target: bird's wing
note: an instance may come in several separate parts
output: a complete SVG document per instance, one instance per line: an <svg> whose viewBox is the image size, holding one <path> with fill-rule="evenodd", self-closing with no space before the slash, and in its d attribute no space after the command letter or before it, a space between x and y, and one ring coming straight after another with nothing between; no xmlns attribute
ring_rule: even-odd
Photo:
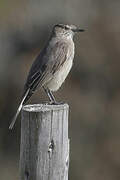
<svg viewBox="0 0 120 180"><path fill-rule="evenodd" d="M53 46L49 52L46 51L44 56L41 56L39 55L33 64L30 71L25 85L25 89L24 93L26 92L29 87L31 93L33 94L33 93L38 87L40 88L42 86L51 79L56 71L63 65L67 58L68 50L68 45L66 43L58 41L54 46ZM28 96L30 95L31 96L29 93ZM29 99L28 97L27 99Z"/></svg>

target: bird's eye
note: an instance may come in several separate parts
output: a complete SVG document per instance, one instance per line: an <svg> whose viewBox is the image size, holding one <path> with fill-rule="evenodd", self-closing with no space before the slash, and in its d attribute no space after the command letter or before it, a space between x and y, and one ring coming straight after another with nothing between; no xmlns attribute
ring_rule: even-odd
<svg viewBox="0 0 120 180"><path fill-rule="evenodd" d="M69 30L69 27L65 26L65 30Z"/></svg>

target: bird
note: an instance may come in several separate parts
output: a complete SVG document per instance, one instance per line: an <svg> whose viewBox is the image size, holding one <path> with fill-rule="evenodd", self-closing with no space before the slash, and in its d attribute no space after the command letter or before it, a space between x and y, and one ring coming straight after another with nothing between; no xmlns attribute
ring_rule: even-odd
<svg viewBox="0 0 120 180"><path fill-rule="evenodd" d="M28 74L28 76L24 86L22 98L21 102L13 119L8 129L12 129L21 110L23 106L29 99L34 93L37 89L43 88L45 92L48 96L50 101L50 104L59 104L56 100L52 92L57 91L65 80L71 69L73 64L74 54L75 50L73 38L76 33L79 32L83 32L84 30L74 25L62 24L57 24L53 26L51 34L45 46L41 51L33 63Z"/></svg>

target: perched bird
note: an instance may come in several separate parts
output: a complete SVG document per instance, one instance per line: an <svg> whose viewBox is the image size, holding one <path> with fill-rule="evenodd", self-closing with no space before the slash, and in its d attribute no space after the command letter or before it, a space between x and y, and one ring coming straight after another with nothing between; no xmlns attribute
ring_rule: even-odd
<svg viewBox="0 0 120 180"><path fill-rule="evenodd" d="M51 104L57 104L57 103L54 96L53 97L52 91L57 91L60 87L66 78L71 68L73 63L74 53L74 46L73 37L76 32L82 32L85 30L75 27L77 26L71 25L58 24L53 27L53 29L51 35L46 45L40 53L33 63L28 75L27 80L25 84L23 93L22 100L16 113L8 129L12 129L14 125L18 115L21 110L23 105L25 104L35 91L37 89L43 87L43 88L47 94L50 100Z"/></svg>

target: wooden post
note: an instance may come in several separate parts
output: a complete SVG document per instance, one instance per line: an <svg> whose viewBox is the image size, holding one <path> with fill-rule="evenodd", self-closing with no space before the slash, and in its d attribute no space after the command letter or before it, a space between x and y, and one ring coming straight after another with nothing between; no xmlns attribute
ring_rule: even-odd
<svg viewBox="0 0 120 180"><path fill-rule="evenodd" d="M68 127L68 115L69 107L67 104L55 105L40 104L36 104L34 105L28 105L24 106L22 110L21 131L21 136L20 159L20 180L68 180L69 158L69 150Z"/></svg>

